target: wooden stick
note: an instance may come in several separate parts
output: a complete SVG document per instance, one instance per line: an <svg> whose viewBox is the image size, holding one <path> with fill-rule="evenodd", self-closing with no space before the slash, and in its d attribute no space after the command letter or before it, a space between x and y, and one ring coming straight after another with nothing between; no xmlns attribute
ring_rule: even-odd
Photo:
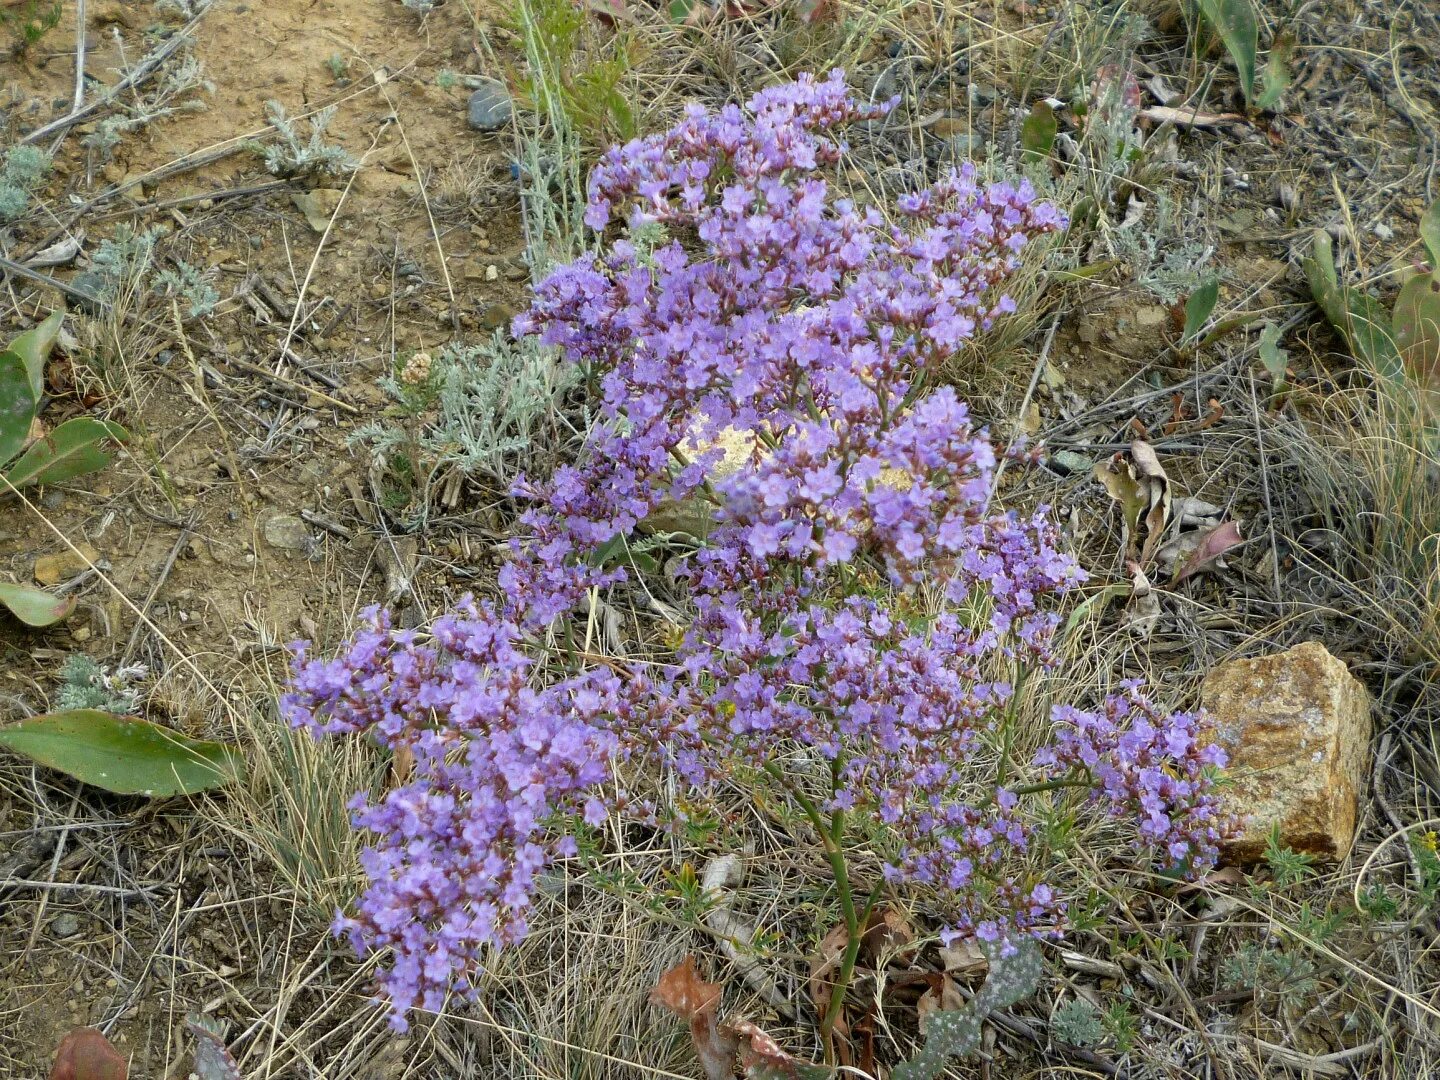
<svg viewBox="0 0 1440 1080"><path fill-rule="evenodd" d="M114 101L122 94L133 89L156 71L183 45L191 41L190 34L209 9L208 5L159 48L146 56L112 89L86 105L79 105L69 113L20 138L19 144L32 144L49 136L65 132Z"/></svg>

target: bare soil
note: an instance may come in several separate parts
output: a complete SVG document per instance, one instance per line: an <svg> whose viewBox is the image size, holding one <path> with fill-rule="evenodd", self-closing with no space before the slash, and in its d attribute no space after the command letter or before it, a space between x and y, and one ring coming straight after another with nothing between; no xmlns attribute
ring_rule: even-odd
<svg viewBox="0 0 1440 1080"><path fill-rule="evenodd" d="M134 439L108 470L0 507L0 578L32 582L37 558L89 544L96 569L73 566L79 612L61 627L39 632L0 618L0 720L48 711L68 652L149 668L146 715L195 736L237 739L239 710L271 711L291 639L338 642L366 604L392 602L415 624L491 577L496 497L472 489L409 535L403 505L348 437L392 406L375 384L407 354L489 334L523 306L528 280L512 132L480 133L466 125L467 75L499 75L481 44L501 13L452 0L422 19L393 0L217 0L194 28L194 52L214 88L203 111L181 112L126 135L107 163L80 144L96 121L77 125L60 144L40 212L0 234L7 257L20 263L54 242L83 233L86 254L121 224L166 229L159 253L212 271L222 301L213 317L187 320L171 302L150 297L116 318L78 313L51 368L46 425L89 410L124 423ZM1326 485L1300 431L1357 378L1340 342L1309 305L1299 263L1317 226L1342 236L1343 273L1386 290L1388 270L1414 259L1418 217L1436 196L1440 26L1423 5L1333 2L1295 14L1295 84L1280 115L1175 130L1172 159L1130 197L1153 210L1163 190L1180 220L1158 243L1205 248L1223 281L1219 313L1254 313L1282 324L1304 402L1271 412L1249 327L1200 352L1178 348L1181 305L1137 284L1134 262L1098 241L1082 260L1111 270L1044 290L1044 312L1022 339L992 342L986 365L956 375L996 428L1043 440L1052 465L1016 479L1012 499L1053 505L1099 584L1127 581L1116 514L1087 471L1052 467L1059 450L1094 463L1147 433L1179 489L1241 519L1250 542L1223 569L1169 592L1154 633L1137 640L1114 610L1098 621L1082 680L1146 675L1178 699L1219 660L1317 636L1372 684L1394 726L1356 853L1320 890L1342 897L1358 865L1397 824L1430 817L1440 779L1422 763L1433 700L1404 679L1406 660L1381 647L1327 548ZM190 1069L189 1012L222 1019L244 1076L483 1076L496 1039L438 1026L398 1039L365 1004L364 972L238 826L226 832L195 802L111 798L9 758L0 763L0 1076L42 1077L61 1036L75 1025L100 1025L131 1058L131 1076L170 1079ZM889 61L894 35L862 53L856 83L902 94L906 136L890 134L894 169L921 168L958 131L1006 156L1034 99L1069 91L1043 63L1022 96L998 40L1065 49L1080 37L1078 6L1039 9L966 5L976 42L962 71ZM1391 974L1405 994L1389 999L1339 966L1302 1019L1262 994L1214 1005L1247 1032L1319 1057L1351 1045L1346 1024L1404 1013L1390 1042L1335 1075L1406 1076L1426 1020L1404 997L1427 995L1435 977L1401 975L1410 948L1376 946L1356 962ZM1180 990L1135 979L1140 1001L1185 1027L1184 1038L1150 1017L1130 1076L1284 1075L1284 1062L1221 1045L1199 1072L1159 1048L1204 1044L1194 1000L1225 994L1204 967ZM74 79L74 5L58 27L0 71L4 143L69 111ZM248 141L269 136L264 104L274 99L294 117L334 104L328 135L362 162L352 178L275 182ZM181 25L145 2L91 1L88 70L104 85L145 52L151 27ZM674 64L657 96L717 101L773 72L778 60L741 50L732 68L709 56ZM1215 113L1236 103L1204 80L1222 61L1188 57L1172 30L1136 54L1141 85L1158 74ZM58 291L6 275L0 326L8 337L66 302ZM1042 1075L1062 1075L1061 1058L1018 1038ZM294 198L320 189L327 219L317 231ZM1408 872L1398 848L1380 866L1399 881ZM511 36L493 35L505 62L519 64ZM44 271L71 282L85 261ZM1414 44L1392 41L1391 24L1413 29ZM1123 199L1107 208L1112 229L1126 217ZM1161 908L1129 916L1156 930Z"/></svg>

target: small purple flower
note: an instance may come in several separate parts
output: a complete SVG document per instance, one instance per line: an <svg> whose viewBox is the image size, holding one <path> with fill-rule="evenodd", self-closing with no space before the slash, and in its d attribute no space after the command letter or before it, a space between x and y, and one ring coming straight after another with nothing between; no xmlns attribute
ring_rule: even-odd
<svg viewBox="0 0 1440 1080"><path fill-rule="evenodd" d="M1084 578L1043 509L1028 519L991 509L998 454L950 387L921 389L977 331L1015 307L999 290L1030 240L1065 227L1065 217L1024 183L981 185L969 165L899 202L895 221L831 195L824 175L845 153L839 129L887 110L855 102L838 73L761 91L743 108L691 109L673 129L612 149L591 173L586 221L596 231L659 226L674 238L648 250L634 234L551 272L514 326L583 365L600 392L598 420L579 459L543 482L522 478L513 493L530 504L498 579L503 601L463 604L422 639L374 611L337 660L311 660L301 648L284 710L292 723L326 734L364 733L415 758L410 782L355 806L355 824L374 836L362 860L369 882L354 914L336 923L361 953L389 952L378 981L399 1026L410 1007L435 1008L450 990L473 992L487 953L522 939L546 866L580 852L575 833L619 811L654 827L659 811L626 793L620 776L662 770L703 794L744 766L763 776L781 746L803 752L831 782L809 805L814 814L871 815L890 884L923 883L945 891L953 933L1009 947L1022 935L1053 933L1062 905L1049 886L1013 876L1031 838L1014 790L974 807L955 798L1014 697L1004 669L1053 665L1054 601ZM1164 717L1131 695L1094 714L1058 706L1056 742L1034 760L1049 775L1093 774L1096 800L1136 822L1139 840L1197 868L1213 855L1218 829L1206 768L1220 762L1187 715ZM715 525L678 573L694 615L667 664L591 665L575 649L546 652L587 592L623 586L628 575L600 556L664 503L703 496L714 501ZM752 437L757 450L711 485L720 453L693 450L728 428ZM888 584L926 602L902 613L877 599Z"/></svg>

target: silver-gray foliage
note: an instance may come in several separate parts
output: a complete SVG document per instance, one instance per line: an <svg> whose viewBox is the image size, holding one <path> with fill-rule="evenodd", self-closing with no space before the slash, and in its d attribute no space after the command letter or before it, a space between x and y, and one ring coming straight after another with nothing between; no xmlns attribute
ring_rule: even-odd
<svg viewBox="0 0 1440 1080"><path fill-rule="evenodd" d="M1105 1040L1106 1032L1099 1010L1088 999L1076 998L1055 1009L1050 1018L1050 1027L1056 1038L1073 1046L1088 1048L1097 1046Z"/></svg>
<svg viewBox="0 0 1440 1080"><path fill-rule="evenodd" d="M71 653L63 663L60 672L61 684L56 693L56 705L61 710L94 709L117 714L134 714L139 708L140 689L136 684L148 674L143 666L135 665L120 668L113 673L84 653Z"/></svg>
<svg viewBox="0 0 1440 1080"><path fill-rule="evenodd" d="M0 221L13 220L23 215L29 207L31 194L51 168L50 158L41 150L36 147L27 145L16 145L6 152L3 167L0 167Z"/></svg>
<svg viewBox="0 0 1440 1080"><path fill-rule="evenodd" d="M315 174L346 175L358 168L358 161L342 146L325 143L325 134L337 111L333 105L319 110L308 119L308 139L297 130L297 120L289 116L280 101L268 101L266 105L267 119L279 137L262 147L262 153L267 169L276 176L287 177Z"/></svg>
<svg viewBox="0 0 1440 1080"><path fill-rule="evenodd" d="M536 451L553 446L563 397L579 380L579 369L530 338L510 343L498 332L490 341L476 345L453 343L438 351L431 361L425 391L432 398L435 414L417 435L387 423L372 423L356 431L350 441L368 447L378 467L407 444L416 445L431 464L431 476L456 468L470 477L484 477L504 489L536 460ZM380 380L381 387L402 403L412 400L417 392L393 376Z"/></svg>

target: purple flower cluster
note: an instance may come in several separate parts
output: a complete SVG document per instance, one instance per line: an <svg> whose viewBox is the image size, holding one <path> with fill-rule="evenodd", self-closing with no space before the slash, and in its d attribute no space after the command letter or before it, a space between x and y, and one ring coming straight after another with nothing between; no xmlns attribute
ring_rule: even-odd
<svg viewBox="0 0 1440 1080"><path fill-rule="evenodd" d="M1106 804L1110 815L1138 825L1137 845L1165 852L1173 863L1199 870L1214 864L1220 842L1229 828L1212 793L1213 773L1227 764L1224 750L1204 738L1200 716L1192 713L1163 714L1142 694L1138 681L1127 681L1119 694L1109 695L1100 710L1086 711L1063 705L1053 707L1054 742L1035 756L1035 766L1057 773L1074 770L1092 779L1091 801Z"/></svg>
<svg viewBox="0 0 1440 1080"><path fill-rule="evenodd" d="M990 748L1015 691L997 672L1051 663L1055 597L1084 578L1042 511L1029 520L991 509L997 454L951 389L931 385L939 365L1014 304L995 293L1029 240L1065 224L1025 183L981 185L968 167L899 202L891 220L831 195L824 174L845 152L836 130L885 111L853 102L839 73L762 91L745 109L693 110L674 129L615 149L592 171L588 223L616 233L604 257L588 256L553 272L515 328L557 346L601 388L601 417L579 462L516 492L535 501L501 575L502 607L469 607L435 624L432 643L391 629L379 613L337 661L300 661L286 708L293 722L327 732L366 731L415 755L414 781L358 808L356 822L378 838L365 860L370 886L346 928L361 950L394 950L380 981L396 1013L472 987L484 951L522 937L540 870L574 851L573 824L623 810L653 821L654 808L626 799L621 779L660 766L701 791L745 765L770 778L837 844L850 815L879 820L890 881L926 883L950 895L956 932L996 941L1054 926L1059 904L1046 884L1017 880L1010 869L1029 841L1017 794L1001 788L983 807L956 798ZM682 572L695 615L669 664L595 665L565 642L572 611L589 589L621 587L628 575L595 557L667 501L707 498L716 520ZM1143 836L1170 849L1192 838L1196 864L1213 857L1213 838L1190 826L1213 817L1189 722L1146 714L1130 733L1074 722L1043 766L1057 775L1088 767L1118 814L1140 812ZM728 430L750 434L755 449L739 467L712 481L720 450L695 451Z"/></svg>

